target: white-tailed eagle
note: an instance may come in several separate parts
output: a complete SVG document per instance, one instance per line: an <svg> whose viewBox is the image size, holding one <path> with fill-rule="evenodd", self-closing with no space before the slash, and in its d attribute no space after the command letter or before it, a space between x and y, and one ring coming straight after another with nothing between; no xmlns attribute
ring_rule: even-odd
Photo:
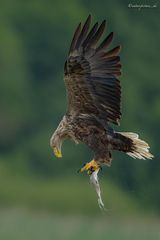
<svg viewBox="0 0 160 240"><path fill-rule="evenodd" d="M77 143L85 143L94 153L94 159L90 162L85 164L80 170L80 172L86 170L90 175L104 165L111 166L112 156L112 151L123 151L133 158L146 159L152 159L153 155L149 151L149 145L144 141L139 138L137 134L128 132L115 132L111 124L119 125L121 114L120 106L121 94L121 89L120 82L118 78L121 74L121 67L119 54L121 47L118 46L110 50L108 49L113 39L113 31L99 44L99 42L105 29L106 21L103 21L99 26L97 22L91 27L91 18L90 14L82 27L81 22L77 28L73 37L69 51L68 57L65 63L64 70L64 79L66 88L68 103L68 108L63 118L51 138L50 143L56 157L62 157L61 150L62 143L64 139L68 138L73 140Z"/></svg>

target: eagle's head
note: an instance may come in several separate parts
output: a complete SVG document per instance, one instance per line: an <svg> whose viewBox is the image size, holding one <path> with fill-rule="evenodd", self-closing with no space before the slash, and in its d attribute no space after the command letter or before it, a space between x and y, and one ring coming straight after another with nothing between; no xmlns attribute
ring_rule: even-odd
<svg viewBox="0 0 160 240"><path fill-rule="evenodd" d="M55 132L52 136L50 140L50 145L53 150L54 153L57 158L61 158L62 157L61 148L63 139L61 138L59 134Z"/></svg>
<svg viewBox="0 0 160 240"><path fill-rule="evenodd" d="M50 140L50 145L53 150L54 153L57 158L61 158L62 156L61 150L62 144L67 135L67 119L65 115L64 116L62 120L57 128L53 134Z"/></svg>

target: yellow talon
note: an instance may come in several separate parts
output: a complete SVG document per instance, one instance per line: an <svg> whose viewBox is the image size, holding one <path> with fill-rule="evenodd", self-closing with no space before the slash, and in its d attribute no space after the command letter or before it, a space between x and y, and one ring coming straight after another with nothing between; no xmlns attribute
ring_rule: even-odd
<svg viewBox="0 0 160 240"><path fill-rule="evenodd" d="M53 150L54 153L57 158L61 158L62 157L62 153L61 152L58 148L54 147Z"/></svg>
<svg viewBox="0 0 160 240"><path fill-rule="evenodd" d="M80 172L87 171L88 174L90 174L96 170L100 168L96 161L94 160L90 161L92 162L86 163L84 167L80 169Z"/></svg>

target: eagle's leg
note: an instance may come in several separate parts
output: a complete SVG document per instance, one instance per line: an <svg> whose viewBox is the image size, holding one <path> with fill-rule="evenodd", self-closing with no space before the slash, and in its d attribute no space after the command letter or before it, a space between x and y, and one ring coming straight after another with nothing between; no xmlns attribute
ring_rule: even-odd
<svg viewBox="0 0 160 240"><path fill-rule="evenodd" d="M89 175L93 173L95 170L100 169L100 166L94 159L88 163L85 164L84 167L83 167L77 172L81 172L82 174L83 171L87 171L87 172Z"/></svg>

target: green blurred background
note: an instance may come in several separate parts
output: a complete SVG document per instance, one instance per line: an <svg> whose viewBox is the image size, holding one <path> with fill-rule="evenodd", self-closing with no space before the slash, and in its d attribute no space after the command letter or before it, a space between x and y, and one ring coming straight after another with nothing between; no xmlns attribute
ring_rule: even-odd
<svg viewBox="0 0 160 240"><path fill-rule="evenodd" d="M108 239L112 240L119 239L153 239L160 239L160 179L159 142L160 130L159 126L160 118L160 77L159 64L160 60L159 49L160 36L159 25L160 9L158 4L155 9L145 8L140 10L133 8L128 8L129 1L83 0L72 0L68 1L62 0L31 0L26 1L1 0L0 5L0 239L4 240L47 239ZM155 156L153 161L142 161L132 159L121 153L114 154L114 160L111 168L106 168L99 174L104 202L108 211L102 215L97 204L97 197L89 182L88 175L78 175L77 171L83 163L89 161L92 157L92 153L83 145L76 146L71 142L65 141L63 148L63 158L59 160L55 159L49 145L50 136L60 121L66 109L65 87L63 81L63 67L71 39L76 26L80 21L84 21L90 12L93 17L93 22L107 20L107 33L114 30L115 36L113 45L122 44L121 60L123 67L123 74L121 78L122 88L122 119L119 131L130 131L139 133L141 138L146 140L151 145L151 151ZM149 4L156 3L151 0Z"/></svg>

